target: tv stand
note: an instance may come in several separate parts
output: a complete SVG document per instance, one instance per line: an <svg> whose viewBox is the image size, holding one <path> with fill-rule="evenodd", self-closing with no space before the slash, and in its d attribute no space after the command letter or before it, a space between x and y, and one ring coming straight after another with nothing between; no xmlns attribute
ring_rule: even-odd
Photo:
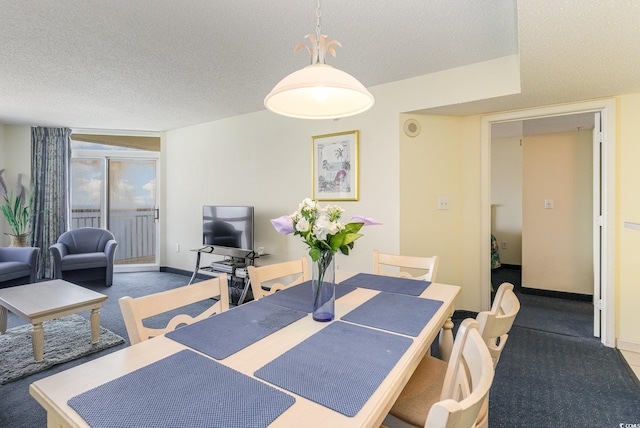
<svg viewBox="0 0 640 428"><path fill-rule="evenodd" d="M231 284L242 281L243 285L241 295L238 300L238 305L243 304L250 288L250 279L246 273L246 266L253 266L255 259L260 257L253 251L242 250L222 247L216 247L209 245L205 245L204 247L190 251L196 252L196 262L194 271L188 284L192 284L195 280L199 271L206 271L216 273L226 273L229 277L229 281ZM213 262L210 266L202 267L200 266L202 254L210 254L229 257L229 259Z"/></svg>

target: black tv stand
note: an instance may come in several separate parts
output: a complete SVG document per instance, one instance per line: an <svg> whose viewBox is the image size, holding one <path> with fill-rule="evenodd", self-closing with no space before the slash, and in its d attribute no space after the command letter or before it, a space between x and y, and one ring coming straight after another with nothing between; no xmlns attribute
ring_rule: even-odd
<svg viewBox="0 0 640 428"><path fill-rule="evenodd" d="M253 251L236 249L224 247L217 247L209 245L205 245L204 247L190 251L196 252L196 262L194 271L189 282L189 285L194 282L199 271L204 271L216 273L226 273L231 284L242 281L243 285L241 294L238 300L238 305L244 303L250 288L250 279L247 274L238 275L236 269L243 269L247 266L253 266L255 259L260 257ZM202 254L211 254L228 257L227 259L217 262L213 262L210 266L202 267L200 265Z"/></svg>

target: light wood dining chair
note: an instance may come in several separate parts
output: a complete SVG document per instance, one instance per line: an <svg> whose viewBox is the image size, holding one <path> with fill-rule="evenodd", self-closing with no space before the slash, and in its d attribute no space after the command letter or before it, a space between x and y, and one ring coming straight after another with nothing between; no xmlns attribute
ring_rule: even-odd
<svg viewBox="0 0 640 428"><path fill-rule="evenodd" d="M435 282L436 278L439 261L439 256L426 257L408 256L384 253L374 250L374 274L414 279ZM420 271L426 271L424 274L416 276L411 275L408 272L402 271L395 273L385 269L381 266L390 266L404 268L416 269Z"/></svg>
<svg viewBox="0 0 640 428"><path fill-rule="evenodd" d="M491 356L478 329L480 323L469 317L460 324L449 363L427 355L421 361L384 421L384 426L391 428L421 427L438 428L466 428L473 427L492 384L494 375L494 368Z"/></svg>
<svg viewBox="0 0 640 428"><path fill-rule="evenodd" d="M227 274L223 273L216 278L169 290L150 295L134 298L126 296L119 299L119 303L131 345L138 343L173 330L183 324L189 324L206 318L214 314L223 312L229 309L229 295ZM195 317L185 314L179 314L172 318L164 328L155 328L147 327L142 323L145 319L212 298L219 299L210 307Z"/></svg>
<svg viewBox="0 0 640 428"><path fill-rule="evenodd" d="M301 258L289 261L262 266L258 267L252 266L247 267L249 278L254 299L258 299L264 296L289 287L295 285L299 284L310 279L307 256Z"/></svg>
<svg viewBox="0 0 640 428"><path fill-rule="evenodd" d="M479 323L479 330L487 346L495 368L497 365L508 338L508 334L512 327L516 317L520 309L520 302L513 290L514 288L513 284L506 282L501 284L496 294L490 311L484 311L479 313L476 318ZM480 411L475 427L480 428L484 428L488 427L488 408L489 396L487 396Z"/></svg>

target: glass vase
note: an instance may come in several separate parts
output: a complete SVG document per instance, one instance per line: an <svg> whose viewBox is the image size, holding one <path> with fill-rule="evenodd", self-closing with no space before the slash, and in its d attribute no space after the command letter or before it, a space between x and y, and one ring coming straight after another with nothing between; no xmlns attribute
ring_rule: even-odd
<svg viewBox="0 0 640 428"><path fill-rule="evenodd" d="M328 322L333 320L335 316L335 256L330 252L324 252L318 261L312 263L312 306L313 310L312 315L314 320L321 322Z"/></svg>

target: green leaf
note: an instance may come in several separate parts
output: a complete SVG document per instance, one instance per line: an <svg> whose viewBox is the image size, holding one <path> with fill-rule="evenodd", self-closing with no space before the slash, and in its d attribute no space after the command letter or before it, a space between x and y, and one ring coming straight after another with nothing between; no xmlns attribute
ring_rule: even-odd
<svg viewBox="0 0 640 428"><path fill-rule="evenodd" d="M316 248L311 248L309 252L309 254L313 262L315 262L320 259L322 253L320 249Z"/></svg>
<svg viewBox="0 0 640 428"><path fill-rule="evenodd" d="M345 231L348 233L355 233L359 232L362 227L363 227L364 223L360 222L356 222L358 223L349 223L345 225Z"/></svg>
<svg viewBox="0 0 640 428"><path fill-rule="evenodd" d="M352 233L347 233L344 237L343 244L341 245L347 245L351 244L356 240L363 236L362 234Z"/></svg>

